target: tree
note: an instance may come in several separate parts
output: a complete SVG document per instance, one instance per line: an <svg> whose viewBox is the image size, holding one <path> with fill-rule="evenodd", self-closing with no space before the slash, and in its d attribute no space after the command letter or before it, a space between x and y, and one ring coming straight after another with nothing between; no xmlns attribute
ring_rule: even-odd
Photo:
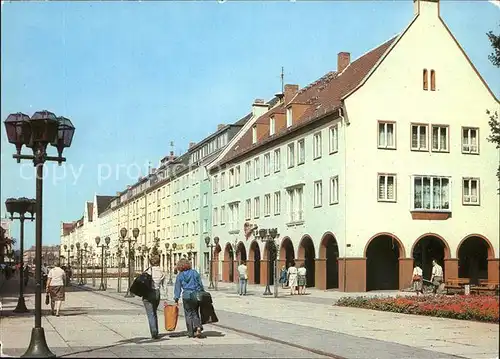
<svg viewBox="0 0 500 359"><path fill-rule="evenodd" d="M493 112L487 110L486 112L489 117L489 124L491 131L488 141L495 144L497 149L500 149L500 126L499 115L497 111ZM487 35L492 47L493 47L493 51L488 57L494 66L500 67L500 36L494 34L491 30ZM500 163L497 172L497 177L500 183ZM498 190L500 195L500 187Z"/></svg>

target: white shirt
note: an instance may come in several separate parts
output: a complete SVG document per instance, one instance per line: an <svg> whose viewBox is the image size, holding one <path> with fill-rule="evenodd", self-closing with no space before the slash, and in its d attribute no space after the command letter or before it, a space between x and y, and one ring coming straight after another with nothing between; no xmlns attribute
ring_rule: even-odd
<svg viewBox="0 0 500 359"><path fill-rule="evenodd" d="M289 267L288 270L288 274L289 276L296 275L297 275L298 271L296 267Z"/></svg>
<svg viewBox="0 0 500 359"><path fill-rule="evenodd" d="M298 271L298 275L305 276L307 272L307 269L304 267L300 267L299 269L298 267L297 273Z"/></svg>
<svg viewBox="0 0 500 359"><path fill-rule="evenodd" d="M50 279L50 286L64 286L65 272L59 267L55 267L50 270L48 274L48 278Z"/></svg>
<svg viewBox="0 0 500 359"><path fill-rule="evenodd" d="M240 278L248 279L248 269L246 265L244 264L240 264L237 268L239 275Z"/></svg>
<svg viewBox="0 0 500 359"><path fill-rule="evenodd" d="M163 272L159 266L152 266L149 271L152 277L153 285L153 289L160 289L160 286L162 286L165 277Z"/></svg>
<svg viewBox="0 0 500 359"><path fill-rule="evenodd" d="M435 277L443 277L443 271L442 267L438 264L435 264L432 269L432 276Z"/></svg>
<svg viewBox="0 0 500 359"><path fill-rule="evenodd" d="M417 267L414 268L413 272L413 276L422 276L423 274L423 272L421 268L417 266Z"/></svg>

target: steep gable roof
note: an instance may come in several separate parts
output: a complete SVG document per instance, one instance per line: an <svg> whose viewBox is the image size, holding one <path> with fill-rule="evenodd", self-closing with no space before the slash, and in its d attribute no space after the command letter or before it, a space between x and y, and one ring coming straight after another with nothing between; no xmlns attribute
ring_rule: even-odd
<svg viewBox="0 0 500 359"><path fill-rule="evenodd" d="M97 213L98 216L104 212L107 208L111 202L115 197L116 196L106 196L96 195Z"/></svg>
<svg viewBox="0 0 500 359"><path fill-rule="evenodd" d="M299 91L296 95L290 102L290 104L298 103L308 105L303 114L298 118L294 119L292 126L282 129L273 135L261 139L254 144L252 142L252 129L248 129L221 160L219 164L224 164L264 144L275 140L308 124L313 122L338 108L342 103L342 98L356 87L365 77L389 48L396 38L396 36L365 54L348 65L340 74L336 72L329 72L319 79ZM268 123L270 116L276 113L284 113L285 109L289 104L280 103L256 120L255 123Z"/></svg>

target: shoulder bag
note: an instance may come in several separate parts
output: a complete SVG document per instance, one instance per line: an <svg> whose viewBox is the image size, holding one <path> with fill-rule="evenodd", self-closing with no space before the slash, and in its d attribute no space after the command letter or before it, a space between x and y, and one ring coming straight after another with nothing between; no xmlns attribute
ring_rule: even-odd
<svg viewBox="0 0 500 359"><path fill-rule="evenodd" d="M148 298L151 294L153 290L153 282L151 274L147 272L151 267L150 267L142 273L136 277L130 288L130 292L135 295L145 298Z"/></svg>

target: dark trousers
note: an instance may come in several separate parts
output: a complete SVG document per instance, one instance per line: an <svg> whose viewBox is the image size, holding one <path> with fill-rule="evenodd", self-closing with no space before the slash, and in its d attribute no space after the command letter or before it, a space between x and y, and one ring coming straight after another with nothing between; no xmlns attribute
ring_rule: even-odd
<svg viewBox="0 0 500 359"><path fill-rule="evenodd" d="M155 290L154 294L149 298L143 298L143 303L146 310L151 336L154 337L158 336L159 332L158 327L158 322L157 311L160 301L160 290Z"/></svg>
<svg viewBox="0 0 500 359"><path fill-rule="evenodd" d="M183 299L183 305L185 317L187 332L188 330L188 336L192 337L197 328L203 329L199 313L199 305L198 301L196 301L189 299Z"/></svg>

